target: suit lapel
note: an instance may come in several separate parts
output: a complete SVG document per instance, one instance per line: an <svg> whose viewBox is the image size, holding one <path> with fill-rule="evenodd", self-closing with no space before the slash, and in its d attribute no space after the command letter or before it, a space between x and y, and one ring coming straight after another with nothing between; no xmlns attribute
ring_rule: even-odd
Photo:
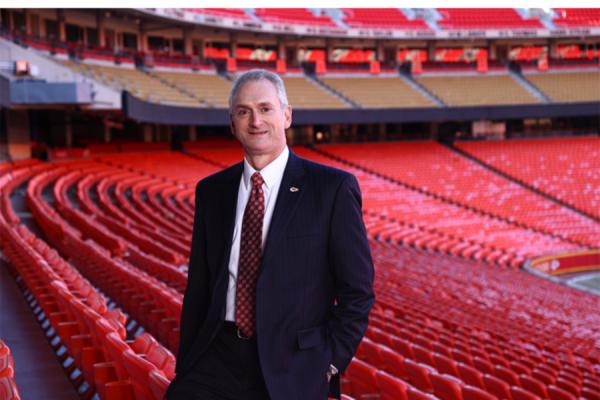
<svg viewBox="0 0 600 400"><path fill-rule="evenodd" d="M261 274L268 261L278 247L279 242L284 234L285 229L296 209L305 190L304 186L305 182L304 169L300 158L293 153L290 148L289 156L277 197L263 253L261 270Z"/></svg>

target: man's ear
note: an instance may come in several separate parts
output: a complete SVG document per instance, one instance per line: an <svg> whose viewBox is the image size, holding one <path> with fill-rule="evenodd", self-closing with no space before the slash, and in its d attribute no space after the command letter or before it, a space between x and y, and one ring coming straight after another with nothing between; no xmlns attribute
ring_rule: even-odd
<svg viewBox="0 0 600 400"><path fill-rule="evenodd" d="M287 129L291 126L292 120L292 109L291 105L287 105L285 109L284 110L285 125L285 129Z"/></svg>

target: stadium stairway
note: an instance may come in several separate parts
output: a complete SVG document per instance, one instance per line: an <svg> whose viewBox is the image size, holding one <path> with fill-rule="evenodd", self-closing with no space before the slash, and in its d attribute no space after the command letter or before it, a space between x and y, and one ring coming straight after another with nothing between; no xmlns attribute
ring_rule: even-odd
<svg viewBox="0 0 600 400"><path fill-rule="evenodd" d="M182 94L189 97L191 101L194 100L200 104L204 106L212 106L206 102L206 100L200 98L195 94L189 91L185 88L181 87L166 80L158 76L147 70L142 71L147 75L163 84L176 90Z"/></svg>
<svg viewBox="0 0 600 400"><path fill-rule="evenodd" d="M336 90L319 79L314 75L307 74L306 77L308 81L320 87L333 95L341 100L348 105L353 108L361 108L361 106L346 96L342 93Z"/></svg>
<svg viewBox="0 0 600 400"><path fill-rule="evenodd" d="M428 98L440 107L446 107L447 105L437 96L423 85L412 78L411 74L400 73L400 78L411 87L415 90L419 92L424 96Z"/></svg>
<svg viewBox="0 0 600 400"><path fill-rule="evenodd" d="M511 77L526 90L528 91L545 104L552 103L552 99L549 98L542 90L535 86L532 82L528 80L519 72L511 68L508 68L508 71Z"/></svg>

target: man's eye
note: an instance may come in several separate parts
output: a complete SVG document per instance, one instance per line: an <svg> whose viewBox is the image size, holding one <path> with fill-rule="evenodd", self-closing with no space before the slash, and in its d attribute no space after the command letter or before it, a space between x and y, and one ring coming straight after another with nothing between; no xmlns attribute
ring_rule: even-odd
<svg viewBox="0 0 600 400"><path fill-rule="evenodd" d="M264 113L268 113L267 112L271 111L271 108L267 107L264 107L260 110Z"/></svg>
<svg viewBox="0 0 600 400"><path fill-rule="evenodd" d="M239 116L243 116L247 115L247 110L238 110L237 115Z"/></svg>

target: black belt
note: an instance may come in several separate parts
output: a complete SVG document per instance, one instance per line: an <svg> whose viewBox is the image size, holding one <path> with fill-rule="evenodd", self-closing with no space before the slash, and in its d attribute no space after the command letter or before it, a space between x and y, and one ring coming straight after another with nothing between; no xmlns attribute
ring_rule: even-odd
<svg viewBox="0 0 600 400"><path fill-rule="evenodd" d="M234 323L236 322L226 320L225 322L224 320L222 327L222 331L227 334L235 336L241 340L250 341L254 341L256 340L256 336L248 337L244 335L240 328Z"/></svg>

